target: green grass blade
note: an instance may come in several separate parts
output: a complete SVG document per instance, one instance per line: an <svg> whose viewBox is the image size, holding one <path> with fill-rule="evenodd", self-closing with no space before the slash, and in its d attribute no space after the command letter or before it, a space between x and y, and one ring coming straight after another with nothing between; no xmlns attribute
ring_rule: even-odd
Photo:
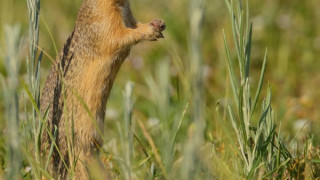
<svg viewBox="0 0 320 180"><path fill-rule="evenodd" d="M54 143L52 143L51 143L49 151L45 165L45 168L43 169L47 170L48 167L51 160L52 152L53 154ZM58 133L57 128L55 125L54 129L55 127L54 131L53 138L54 141L52 142L56 142L55 141L57 137L57 131Z"/></svg>
<svg viewBox="0 0 320 180"><path fill-rule="evenodd" d="M245 74L245 78L248 78L250 73L250 63L251 53L251 49L252 33L252 23L250 26L248 35L246 44L245 53L245 58L246 60L245 65L246 69Z"/></svg>
<svg viewBox="0 0 320 180"><path fill-rule="evenodd" d="M268 50L266 50L263 63L261 72L260 79L259 81L257 90L255 96L253 103L253 105L251 111L251 117L252 115L255 110L257 103L258 100L260 95L264 79L265 72L266 68L267 56Z"/></svg>
<svg viewBox="0 0 320 180"><path fill-rule="evenodd" d="M239 98L239 105L238 109L240 122L240 131L242 132L244 141L245 143L246 146L247 144L248 135L246 129L246 125L243 112L243 92L244 94L243 90L243 86L240 87Z"/></svg>
<svg viewBox="0 0 320 180"><path fill-rule="evenodd" d="M236 102L238 108L239 106L239 102L238 98L239 96L237 91L238 87L235 74L233 73L235 72L233 68L233 64L231 58L229 48L224 31L223 30L224 42L226 55L227 55L229 75L231 84L234 97L234 98Z"/></svg>
<svg viewBox="0 0 320 180"><path fill-rule="evenodd" d="M239 67L240 71L241 83L244 83L241 81L245 80L243 78L243 61L242 61L240 45L238 41L238 37L237 34L239 34L237 29L236 18L233 12L232 17L232 28L234 44L236 48L236 53L238 58L236 59L238 59Z"/></svg>

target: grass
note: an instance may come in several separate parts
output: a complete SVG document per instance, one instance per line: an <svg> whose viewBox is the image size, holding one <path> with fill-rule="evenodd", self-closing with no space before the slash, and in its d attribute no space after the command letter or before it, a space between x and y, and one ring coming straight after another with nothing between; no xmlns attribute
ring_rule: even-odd
<svg viewBox="0 0 320 180"><path fill-rule="evenodd" d="M319 37L318 13L315 0L301 4L298 0L287 2L256 2L236 0L215 2L194 0L173 2L166 0L149 2L133 1L133 10L140 21L150 21L149 17L164 17L168 27L164 34L166 38L156 43L147 42L135 47L129 58L120 71L108 102L104 135L104 144L101 148L100 158L104 161L111 177L115 179L288 179L312 179L320 176L319 126L316 122L319 117L316 101L320 96L313 84L319 83L317 72L318 62L316 58L320 54ZM42 175L51 178L47 171L48 159L41 159L39 139L46 129L43 125L46 118L39 116L39 98L40 88L46 77L51 60L72 29L79 2L69 1L42 2L40 11L39 0L27 0L27 3L0 0L1 8L1 25L7 23L20 22L21 26L4 26L4 44L0 46L0 71L1 75L0 108L0 128L4 135L0 137L0 178L13 179L41 179ZM17 11L29 13L29 17L8 16L13 8ZM92 179L101 179L99 169Z"/></svg>

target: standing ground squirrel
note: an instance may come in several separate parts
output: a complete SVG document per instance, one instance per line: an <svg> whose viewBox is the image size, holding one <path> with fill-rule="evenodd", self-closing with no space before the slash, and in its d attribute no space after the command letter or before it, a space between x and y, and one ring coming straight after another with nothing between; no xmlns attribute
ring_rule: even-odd
<svg viewBox="0 0 320 180"><path fill-rule="evenodd" d="M88 179L89 177L85 164L88 164L93 154L96 144L100 145L102 142L99 131L103 132L103 128L106 104L109 94L118 71L122 63L128 55L132 46L144 40L155 41L159 38L163 38L162 32L165 28L165 23L161 20L154 20L149 23L138 23L134 18L130 9L129 0L83 0L73 32L66 42L55 63L52 67L41 95L41 111L43 114L47 113L47 119L50 135L45 131L42 140L42 148L43 154L48 155L54 136L57 149L53 147L52 158L49 169L55 179L65 179L70 177L70 168L75 166L73 179ZM77 156L78 160L71 156L71 154ZM84 104L86 104L91 114L86 109ZM72 153L68 151L72 149Z"/></svg>

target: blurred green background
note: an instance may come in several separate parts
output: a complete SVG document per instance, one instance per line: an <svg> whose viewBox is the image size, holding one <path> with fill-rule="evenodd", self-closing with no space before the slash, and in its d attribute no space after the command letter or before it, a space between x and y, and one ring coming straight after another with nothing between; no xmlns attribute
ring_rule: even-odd
<svg viewBox="0 0 320 180"><path fill-rule="evenodd" d="M294 122L300 119L310 120L315 131L319 128L319 112L317 108L320 96L320 92L317 87L320 83L320 62L318 58L320 54L320 13L317 7L320 3L316 0L309 0L302 3L298 0L279 1L275 0L266 0L264 1L250 1L251 13L251 19L253 23L253 33L252 62L253 69L260 69L265 48L268 48L269 55L266 80L270 82L273 93L273 106L284 129L292 133ZM155 43L151 42L143 43L134 48L128 60L123 66L117 78L109 103L112 109L117 107L117 97L122 95L122 90L126 81L131 80L136 84L135 94L140 98L148 98L143 90L145 85L144 76L157 68L157 62L164 58L172 58L173 54L179 55L185 63L188 56L188 40L189 27L188 23L189 9L188 1L183 0L177 1L171 1L167 0L161 1L131 0L132 9L137 20L143 22L148 22L155 18L163 18L168 26L164 33L165 39ZM213 110L217 101L224 97L226 86L226 67L222 33L223 28L229 34L228 38L232 38L230 33L231 25L224 1L218 0L214 1L206 1L205 10L205 18L203 28L203 55L205 66L205 76L206 104ZM41 1L40 40L40 47L54 58L56 54L53 44L55 43L59 51L72 30L81 1L76 0ZM22 35L27 42L28 28L28 17L26 4L25 0L0 0L0 25L9 24L20 24L22 28ZM6 71L3 66L4 42L4 28L0 28L1 55L0 64L0 72L5 75ZM47 75L51 61L45 56L42 66L42 84ZM20 71L22 76L26 71L23 66ZM25 46L21 47L24 53L28 53ZM52 33L54 41L50 38L49 33ZM257 77L251 81L258 81L258 70ZM25 54L22 61L25 65ZM172 77L176 74L172 70Z"/></svg>
<svg viewBox="0 0 320 180"><path fill-rule="evenodd" d="M285 139L293 139L299 129L299 122L311 121L311 131L315 136L314 140L318 142L320 138L319 109L320 92L317 87L320 83L320 32L320 21L319 0L313 0L303 1L299 0L265 0L261 1L250 1L250 14L253 25L252 64L252 75L250 80L254 84L258 83L264 50L268 48L268 60L265 80L270 82L272 93L272 105L277 115L277 124L281 124L281 132ZM165 39L154 42L145 42L134 47L130 57L122 66L114 85L107 107L107 117L110 131L117 131L112 121L121 119L122 96L125 83L130 80L134 82L135 112L137 116L149 119L154 118L156 109L153 103L150 90L147 86L146 79L149 75L153 76L161 61L168 60L170 65L171 86L176 89L177 70L173 64L173 59L177 58L187 65L189 56L189 0L163 0L159 1L147 0L132 0L131 4L133 12L137 20L143 22L148 22L155 18L160 18L165 20L167 28L164 32ZM204 65L204 82L206 111L208 115L206 119L208 131L215 137L215 131L220 128L216 126L215 117L215 110L217 102L229 101L225 98L228 87L226 57L224 48L222 31L225 30L229 41L232 42L231 23L224 0L207 0L205 6L205 16L202 33L202 53ZM56 53L53 46L55 43L59 52L72 30L81 1L77 0L41 1L40 40L39 46L55 59ZM27 5L24 0L0 0L0 73L6 76L7 72L4 67L5 39L3 24L20 24L22 29L21 34L24 39L20 46L22 65L20 72L21 76L25 78L26 70L25 65L26 61L28 36L28 18ZM44 57L41 71L42 85L48 73L51 61L48 57ZM3 93L0 93L0 121L4 110L2 103ZM179 94L172 90L172 98L179 98ZM114 134L108 132L111 139ZM54 41L49 37L52 33ZM20 106L23 110L23 102Z"/></svg>

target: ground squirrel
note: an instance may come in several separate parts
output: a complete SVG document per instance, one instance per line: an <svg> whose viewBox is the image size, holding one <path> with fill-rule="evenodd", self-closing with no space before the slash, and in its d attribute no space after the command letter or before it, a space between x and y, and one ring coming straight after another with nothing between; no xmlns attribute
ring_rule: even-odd
<svg viewBox="0 0 320 180"><path fill-rule="evenodd" d="M47 114L48 128L52 135L51 137L44 130L42 141L42 146L43 154L48 155L53 135L55 138L55 142L60 151L53 147L52 160L49 168L54 178L65 179L70 177L68 169L75 164L74 179L88 179L88 174L86 170L85 165L90 159L96 144L102 144L97 127L103 132L106 103L119 68L128 55L132 46L144 40L155 41L159 38L163 38L162 32L165 28L164 21L156 19L149 23L137 23L130 9L129 0L83 0L77 18L74 29L64 46L50 72L41 95L41 110L42 114ZM73 150L73 154L80 159L76 162L67 149ZM85 103L92 114L91 118L83 103ZM70 143L74 146L70 149ZM95 122L91 121L93 116Z"/></svg>

